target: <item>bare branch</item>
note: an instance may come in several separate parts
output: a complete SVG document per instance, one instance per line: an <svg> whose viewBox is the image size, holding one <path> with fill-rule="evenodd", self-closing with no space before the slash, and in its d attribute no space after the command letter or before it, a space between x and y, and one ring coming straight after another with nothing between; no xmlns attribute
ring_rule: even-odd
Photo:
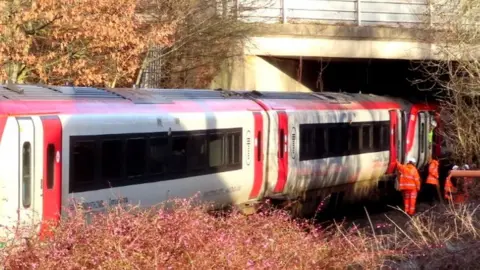
<svg viewBox="0 0 480 270"><path fill-rule="evenodd" d="M172 45L146 60L143 64L142 76L147 76L148 66L161 65L162 72L161 77L142 85L155 88L166 87L176 88L191 87L199 88L208 86L213 77L219 70L222 63L228 59L243 55L243 47L258 27L258 24L238 21L239 9L250 10L260 9L273 3L269 1L242 1L241 8L234 0L195 0L190 2L181 2L182 6L181 10L185 10L185 14L176 14L183 19L179 23L175 33L175 41ZM157 18L152 16L152 21ZM150 13L155 13L150 9Z"/></svg>

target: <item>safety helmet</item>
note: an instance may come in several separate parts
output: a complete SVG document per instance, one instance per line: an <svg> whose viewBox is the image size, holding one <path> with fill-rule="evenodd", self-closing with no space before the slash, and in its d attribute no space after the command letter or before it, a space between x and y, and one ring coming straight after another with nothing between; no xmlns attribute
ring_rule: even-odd
<svg viewBox="0 0 480 270"><path fill-rule="evenodd" d="M455 165L452 167L452 170L458 170L459 168L459 166Z"/></svg>
<svg viewBox="0 0 480 270"><path fill-rule="evenodd" d="M469 170L469 166L470 165L466 164L462 167L466 170Z"/></svg>

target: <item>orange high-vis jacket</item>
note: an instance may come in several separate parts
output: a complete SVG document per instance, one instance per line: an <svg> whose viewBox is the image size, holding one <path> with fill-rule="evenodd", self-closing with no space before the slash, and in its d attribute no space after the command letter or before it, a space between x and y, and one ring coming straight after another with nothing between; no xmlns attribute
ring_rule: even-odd
<svg viewBox="0 0 480 270"><path fill-rule="evenodd" d="M408 191L406 190L412 191L414 190L419 191L420 189L420 177L418 172L415 166L412 164L403 165L397 161L396 163L398 169L400 173L399 184L399 190L402 191Z"/></svg>
<svg viewBox="0 0 480 270"><path fill-rule="evenodd" d="M449 175L446 180L445 182L445 186L444 189L445 193L452 192L450 193L455 193L457 191L455 187L453 185L451 181L451 176Z"/></svg>
<svg viewBox="0 0 480 270"><path fill-rule="evenodd" d="M437 160L433 159L432 159L431 163L430 161L428 172L429 172L426 182L427 184L431 184L437 186L439 185L438 177L439 177L438 171L438 167L439 163Z"/></svg>

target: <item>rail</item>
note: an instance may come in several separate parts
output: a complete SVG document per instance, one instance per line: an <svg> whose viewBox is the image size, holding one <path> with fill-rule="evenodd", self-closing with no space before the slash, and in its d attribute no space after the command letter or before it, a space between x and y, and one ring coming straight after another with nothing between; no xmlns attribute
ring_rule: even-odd
<svg viewBox="0 0 480 270"><path fill-rule="evenodd" d="M256 1L248 0L237 0L233 5L236 10L236 15L240 20L248 22L279 23L313 23L336 24L363 26L369 25L374 26L418 27L427 24L431 24L431 8L426 0L260 0Z"/></svg>

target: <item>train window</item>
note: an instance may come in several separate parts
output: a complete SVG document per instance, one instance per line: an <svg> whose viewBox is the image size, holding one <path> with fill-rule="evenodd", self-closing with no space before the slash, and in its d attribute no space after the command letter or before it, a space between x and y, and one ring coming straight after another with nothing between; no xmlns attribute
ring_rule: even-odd
<svg viewBox="0 0 480 270"><path fill-rule="evenodd" d="M239 139L239 136L235 137L233 133L229 133L224 135L224 149L225 165L231 165L235 164L235 160L239 160L239 154L241 153L237 153L236 154L235 149L239 149L233 145L236 143L236 138Z"/></svg>
<svg viewBox="0 0 480 270"><path fill-rule="evenodd" d="M371 148L372 139L371 134L371 126L369 125L363 125L362 128L362 152L369 152Z"/></svg>
<svg viewBox="0 0 480 270"><path fill-rule="evenodd" d="M160 174L165 172L166 170L167 155L169 147L168 138L166 137L154 137L149 139L148 156L149 173L154 174Z"/></svg>
<svg viewBox="0 0 480 270"><path fill-rule="evenodd" d="M176 173L184 171L187 167L187 154L186 156L189 137L185 136L177 136L172 138L172 154L170 162L169 171L169 172L173 172Z"/></svg>
<svg viewBox="0 0 480 270"><path fill-rule="evenodd" d="M189 138L188 142L187 155L187 167L190 172L204 169L206 164L207 159L207 155L206 150L207 150L206 139L206 135L194 135Z"/></svg>
<svg viewBox="0 0 480 270"><path fill-rule="evenodd" d="M95 177L95 147L96 145L94 141L78 141L73 144L71 152L72 157L71 160L72 164L71 167L71 177L70 175L71 183L71 192L75 192L81 190L82 186L94 183Z"/></svg>
<svg viewBox="0 0 480 270"><path fill-rule="evenodd" d="M208 144L209 150L208 148L209 158L209 167L212 168L219 167L223 165L224 165L224 158L223 153L224 155L223 146L223 138L224 137L219 134L210 134L208 137Z"/></svg>
<svg viewBox="0 0 480 270"><path fill-rule="evenodd" d="M146 170L146 140L143 138L136 138L127 140L126 151L126 169L127 177L140 176L144 174Z"/></svg>
<svg viewBox="0 0 480 270"><path fill-rule="evenodd" d="M329 156L334 156L338 155L339 151L338 150L338 128L334 127L331 127L327 129L327 135L329 139L329 153L328 151Z"/></svg>
<svg viewBox="0 0 480 270"><path fill-rule="evenodd" d="M234 141L233 146L234 144L234 164L241 164L241 143L242 145L241 138L241 133L239 132L234 134L233 135Z"/></svg>
<svg viewBox="0 0 480 270"><path fill-rule="evenodd" d="M224 155L227 157L227 161L229 165L240 164L241 157L241 153L240 149L241 145L241 133L229 133L226 137L225 149L226 154Z"/></svg>
<svg viewBox="0 0 480 270"><path fill-rule="evenodd" d="M301 125L300 128L300 160L316 159L315 158L315 151L316 147L314 135L315 135L315 129L312 127L308 125Z"/></svg>
<svg viewBox="0 0 480 270"><path fill-rule="evenodd" d="M317 159L321 158L326 155L327 151L326 147L327 143L325 136L325 129L321 127L316 127L315 130L313 138L313 142L311 142L311 146L312 150L311 150L313 153L312 158Z"/></svg>
<svg viewBox="0 0 480 270"><path fill-rule="evenodd" d="M32 179L31 172L31 155L31 146L30 142L24 142L22 148L22 184L23 190L22 203L24 208L29 208L31 204L31 177Z"/></svg>
<svg viewBox="0 0 480 270"><path fill-rule="evenodd" d="M382 134L383 140L383 149L386 150L390 149L390 126L388 122L383 128L382 130L383 136Z"/></svg>
<svg viewBox="0 0 480 270"><path fill-rule="evenodd" d="M382 142L383 138L382 137L382 133L381 129L382 129L381 123L375 123L373 127L373 147L374 151L382 151Z"/></svg>
<svg viewBox="0 0 480 270"><path fill-rule="evenodd" d="M349 124L342 124L339 129L341 141L337 142L341 145L341 150L340 155L347 155L349 150L350 132L350 127L347 125Z"/></svg>
<svg viewBox="0 0 480 270"><path fill-rule="evenodd" d="M224 134L223 139L223 153L225 164L226 165L230 164L232 159L231 156L232 156L231 152L232 152L230 144L229 136L226 134Z"/></svg>
<svg viewBox="0 0 480 270"><path fill-rule="evenodd" d="M101 153L102 162L101 160L102 179L115 180L120 180L123 174L124 162L123 148L123 144L121 140L107 140L103 141L101 150L102 154Z"/></svg>
<svg viewBox="0 0 480 270"><path fill-rule="evenodd" d="M47 149L47 177L46 181L47 189L52 189L54 185L54 174L55 154L55 146L52 144L48 144Z"/></svg>
<svg viewBox="0 0 480 270"><path fill-rule="evenodd" d="M420 145L419 150L420 148L420 153L424 153L425 139L426 135L425 130L425 123L422 121L420 124L420 135L419 139Z"/></svg>
<svg viewBox="0 0 480 270"><path fill-rule="evenodd" d="M347 153L348 151L348 128L345 124L340 126L334 126L329 128L328 130L329 148L329 152L330 156L334 157L337 156L341 156Z"/></svg>
<svg viewBox="0 0 480 270"><path fill-rule="evenodd" d="M383 127L382 132L383 133L382 137L384 138L383 143L383 150L388 151L390 148L390 123L388 122L386 122ZM402 138L404 138L403 136Z"/></svg>
<svg viewBox="0 0 480 270"><path fill-rule="evenodd" d="M100 136L88 136L88 140L84 136L71 138L70 177L70 192L78 192L102 189L112 186L116 187L130 185L137 183L154 182L204 174L213 173L209 168L220 168L224 171L240 169L242 164L242 130L238 128L234 130L219 130L184 132L174 132L169 136L163 132L143 135L135 134L109 135L110 139L103 139L104 135ZM136 181L125 181L127 177L135 177ZM112 136L122 137L120 139L116 138ZM204 132L209 134L208 138Z"/></svg>
<svg viewBox="0 0 480 270"><path fill-rule="evenodd" d="M300 124L300 161L347 155L348 154L353 155L378 151L377 149L388 150L390 145L389 136L389 127L390 123L386 121L378 123L364 122L358 122L350 124L334 124L330 123L322 124ZM375 141L375 147L372 146Z"/></svg>
<svg viewBox="0 0 480 270"><path fill-rule="evenodd" d="M349 143L350 143L349 151L352 155L359 154L360 148L360 130L359 126L351 126L349 135L350 137Z"/></svg>

